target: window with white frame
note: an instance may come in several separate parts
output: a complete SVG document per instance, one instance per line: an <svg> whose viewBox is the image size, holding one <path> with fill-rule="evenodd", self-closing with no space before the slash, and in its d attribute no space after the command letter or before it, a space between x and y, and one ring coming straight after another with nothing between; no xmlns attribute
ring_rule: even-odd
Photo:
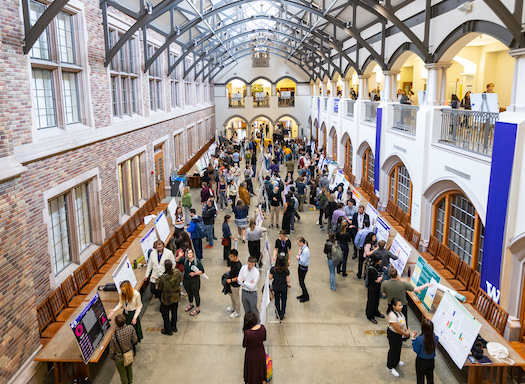
<svg viewBox="0 0 525 384"><path fill-rule="evenodd" d="M138 95L140 94L140 85L138 75L137 63L138 43L138 39L130 39L124 45L109 65L111 80L112 112L115 117L131 116L139 113ZM109 44L111 48L122 36L118 31L110 30L109 35Z"/></svg>
<svg viewBox="0 0 525 384"><path fill-rule="evenodd" d="M133 156L132 158L131 158L118 164L119 191L120 211L120 215L131 215L134 207L138 208L143 197L143 181L144 177L143 173L144 167L142 163L144 159L144 153Z"/></svg>
<svg viewBox="0 0 525 384"><path fill-rule="evenodd" d="M150 110L155 111L163 109L162 104L162 93L162 79L163 75L162 60L162 53L150 67L148 72L149 82L150 109ZM149 58L153 56L158 49L152 46L148 46Z"/></svg>
<svg viewBox="0 0 525 384"><path fill-rule="evenodd" d="M81 89L83 89L84 75L82 55L80 50L81 42L81 15L62 10L53 20L36 41L29 54L32 71L33 105L35 119L34 124L37 129L43 129L56 127L64 129L68 125L78 123L86 123L84 118L87 114L84 106L89 103L81 103ZM32 26L40 18L48 6L35 0L30 0L30 21Z"/></svg>
<svg viewBox="0 0 525 384"><path fill-rule="evenodd" d="M181 105L180 101L179 80L179 67L176 67L170 74L170 83L171 105L172 108L180 107ZM170 57L169 66L173 65L177 61L177 57L175 54L171 54Z"/></svg>
<svg viewBox="0 0 525 384"><path fill-rule="evenodd" d="M55 275L57 275L73 262L79 262L80 256L92 243L92 226L91 217L89 185L92 181L88 181L79 185L64 193L49 200L48 204L51 235L52 262Z"/></svg>

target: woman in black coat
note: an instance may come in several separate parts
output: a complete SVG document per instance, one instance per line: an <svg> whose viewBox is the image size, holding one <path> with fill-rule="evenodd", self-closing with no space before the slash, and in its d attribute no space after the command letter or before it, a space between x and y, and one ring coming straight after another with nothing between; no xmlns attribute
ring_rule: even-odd
<svg viewBox="0 0 525 384"><path fill-rule="evenodd" d="M380 300L381 290L381 282L383 278L383 274L381 270L381 266L382 260L381 256L377 254L373 254L372 257L371 264L368 269L367 274L368 292L366 310L366 315L368 320L375 324L377 324L376 316L384 319L384 315L379 312L378 308Z"/></svg>

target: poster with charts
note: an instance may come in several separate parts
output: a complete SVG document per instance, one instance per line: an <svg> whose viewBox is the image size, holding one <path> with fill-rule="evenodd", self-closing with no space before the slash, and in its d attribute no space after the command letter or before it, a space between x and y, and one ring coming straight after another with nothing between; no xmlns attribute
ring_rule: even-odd
<svg viewBox="0 0 525 384"><path fill-rule="evenodd" d="M419 256L417 263L412 275L410 282L412 286L416 287L424 284L429 283L433 284L433 287L426 288L416 294L422 302L426 308L430 311L437 291L438 285L440 281L440 277L426 261L423 257Z"/></svg>
<svg viewBox="0 0 525 384"><path fill-rule="evenodd" d="M398 260L390 260L391 264L397 271L399 276L401 276L403 272L407 262L412 249L410 246L398 232L395 237L390 249L390 252L395 255L398 254ZM399 254L397 253L399 249Z"/></svg>
<svg viewBox="0 0 525 384"><path fill-rule="evenodd" d="M152 227L140 241L141 246L143 251L145 261L148 263L149 259L148 253L151 248L152 250L154 242L157 240L157 236L154 227Z"/></svg>
<svg viewBox="0 0 525 384"><path fill-rule="evenodd" d="M388 243L389 236L391 227L390 226L388 222L380 216L379 216L376 224L375 231L377 238L378 241L383 240Z"/></svg>
<svg viewBox="0 0 525 384"><path fill-rule="evenodd" d="M128 280L133 288L136 286L137 282L135 274L131 264L127 255L125 255L121 261L118 266L113 273L112 277L119 293L120 293L120 284L124 281Z"/></svg>
<svg viewBox="0 0 525 384"><path fill-rule="evenodd" d="M165 243L169 236L170 232L170 230L168 222L166 216L164 212L161 212L157 218L155 220L155 227L157 231L160 240L164 243Z"/></svg>
<svg viewBox="0 0 525 384"><path fill-rule="evenodd" d="M456 298L448 292L445 292L435 313L431 321L434 323L434 332L439 338L439 343L442 345L459 369L462 369L479 332L481 325Z"/></svg>
<svg viewBox="0 0 525 384"><path fill-rule="evenodd" d="M70 325L80 349L84 361L87 365L95 351L110 328L110 324L105 310L98 293L96 293L94 297L86 305L80 313Z"/></svg>

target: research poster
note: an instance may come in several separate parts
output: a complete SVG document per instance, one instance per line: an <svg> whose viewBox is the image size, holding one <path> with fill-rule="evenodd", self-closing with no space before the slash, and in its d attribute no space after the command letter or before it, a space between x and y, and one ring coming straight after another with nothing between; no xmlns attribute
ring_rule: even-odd
<svg viewBox="0 0 525 384"><path fill-rule="evenodd" d="M127 255L124 255L124 257L115 270L112 275L112 277L119 293L120 293L120 284L124 281L128 280L133 288L136 286L137 282L132 266Z"/></svg>
<svg viewBox="0 0 525 384"><path fill-rule="evenodd" d="M149 261L148 251L153 248L153 243L157 240L157 236L155 230L153 226L140 241L146 263Z"/></svg>
<svg viewBox="0 0 525 384"><path fill-rule="evenodd" d="M426 261L423 257L419 256L417 263L412 275L411 280L411 285L415 287L428 283L434 284L433 286L425 289L417 293L416 294L422 302L426 308L426 309L430 311L433 302L437 291L438 285L440 281L440 277Z"/></svg>
<svg viewBox="0 0 525 384"><path fill-rule="evenodd" d="M432 320L434 324L434 332L439 338L439 342L444 348L460 370L462 369L479 332L481 325L456 298L448 292L445 292L441 301Z"/></svg>
<svg viewBox="0 0 525 384"><path fill-rule="evenodd" d="M352 189L352 196L355 201L356 201L356 205L357 207L359 206L361 197L358 192L354 189Z"/></svg>
<svg viewBox="0 0 525 384"><path fill-rule="evenodd" d="M390 230L391 228L388 222L380 216L379 216L377 220L375 231L376 233L377 241L383 240L386 242L388 242Z"/></svg>
<svg viewBox="0 0 525 384"><path fill-rule="evenodd" d="M158 233L159 239L165 243L169 236L170 232L170 230L168 222L166 216L164 212L161 212L155 220L155 229L156 227Z"/></svg>
<svg viewBox="0 0 525 384"><path fill-rule="evenodd" d="M168 205L168 211L172 219L172 223L175 223L175 214L177 206L177 204L175 198L172 198L172 199Z"/></svg>
<svg viewBox="0 0 525 384"><path fill-rule="evenodd" d="M401 276L403 272L411 252L411 248L409 244L404 240L402 236L398 233L395 237L390 249L390 252L395 255L398 254L398 260L394 260L390 259L391 264L397 271L399 276Z"/></svg>

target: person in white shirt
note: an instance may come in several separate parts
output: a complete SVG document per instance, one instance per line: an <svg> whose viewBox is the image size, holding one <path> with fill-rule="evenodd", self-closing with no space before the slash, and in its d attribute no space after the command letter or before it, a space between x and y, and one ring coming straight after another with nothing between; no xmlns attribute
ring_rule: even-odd
<svg viewBox="0 0 525 384"><path fill-rule="evenodd" d="M174 255L170 249L164 248L164 243L160 240L156 240L154 243L154 249L150 254L145 277L145 281L150 280L150 291L156 298L160 298L161 292L156 289L156 281L165 271L164 264L166 260L171 260L174 266L176 264Z"/></svg>
<svg viewBox="0 0 525 384"><path fill-rule="evenodd" d="M238 276L237 282L242 288L242 302L245 313L251 311L255 313L259 320L259 312L257 308L257 286L260 278L260 274L259 270L255 267L256 261L255 257L249 256L247 265L242 266Z"/></svg>
<svg viewBox="0 0 525 384"><path fill-rule="evenodd" d="M119 303L108 313L108 318L112 318L116 311L117 311L121 308L124 308L123 314L126 320L126 324L134 327L139 343L143 337L141 325L139 317L143 306L140 292L133 288L128 280L121 281L120 288ZM133 348L135 352L135 344Z"/></svg>

